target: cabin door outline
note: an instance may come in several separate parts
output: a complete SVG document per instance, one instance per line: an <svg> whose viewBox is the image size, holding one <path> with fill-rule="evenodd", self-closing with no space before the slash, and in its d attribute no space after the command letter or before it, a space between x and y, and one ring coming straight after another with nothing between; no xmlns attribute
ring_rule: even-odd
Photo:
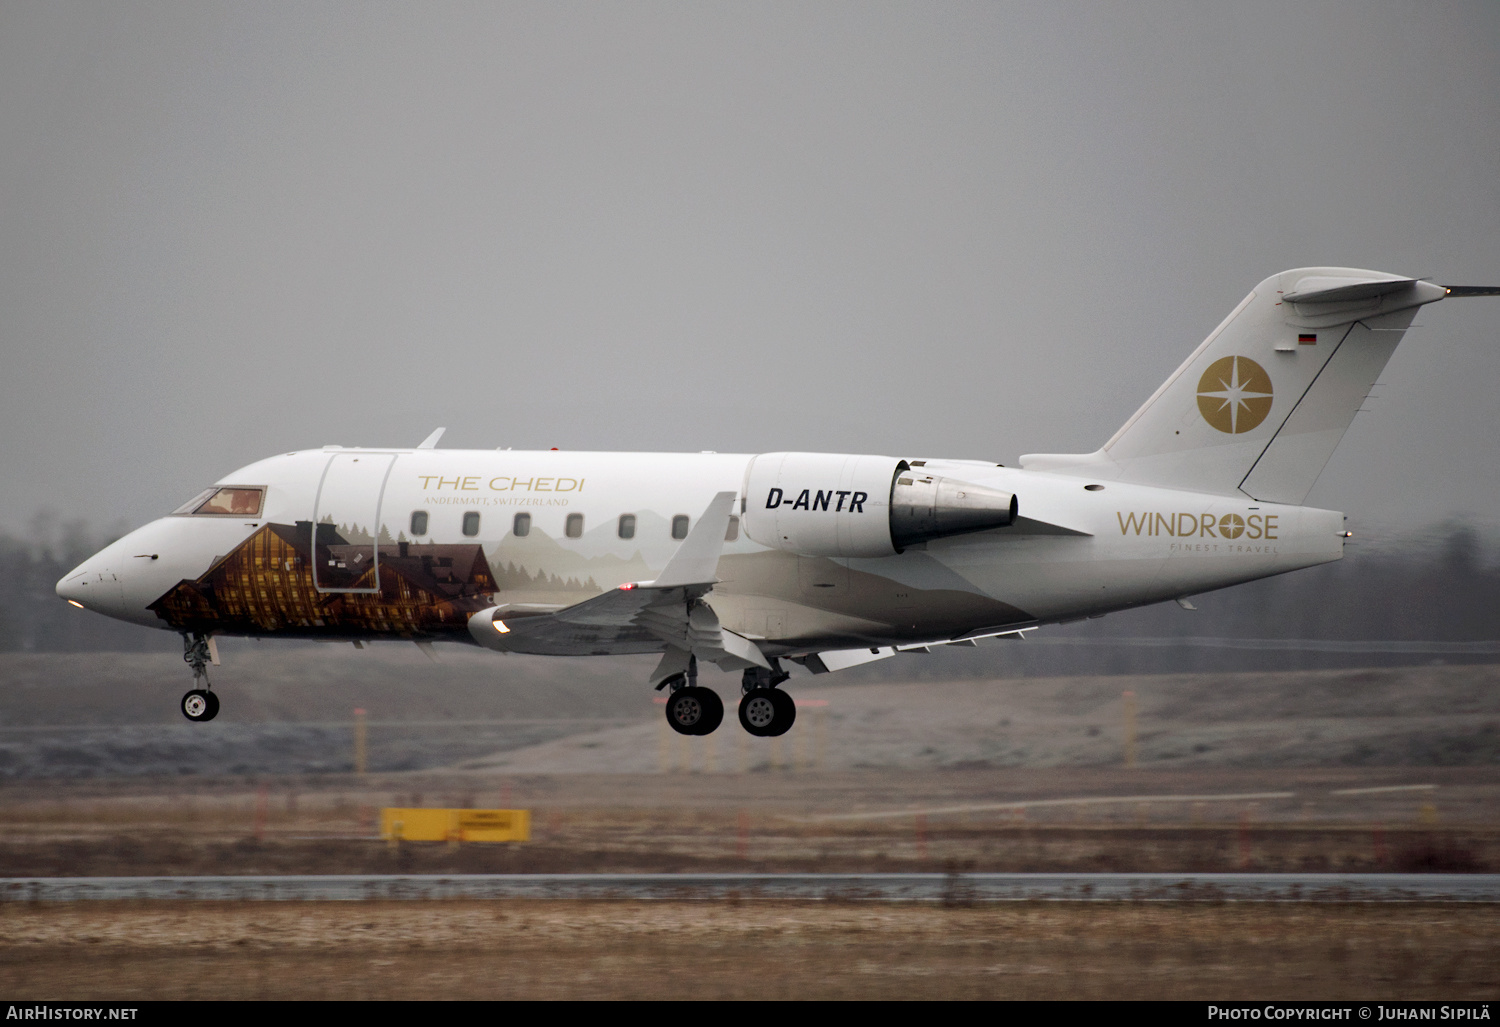
<svg viewBox="0 0 1500 1027"><path fill-rule="evenodd" d="M311 545L314 585L318 593L379 594L379 539L383 497L397 454L365 451L332 453L323 470L315 499ZM319 545L326 528L320 531L320 524L329 518L334 526L345 525L367 529L369 541L349 539L351 545L340 548L345 558L334 566L332 554L320 557ZM373 569L373 587L355 588L351 584L362 576L366 566Z"/></svg>

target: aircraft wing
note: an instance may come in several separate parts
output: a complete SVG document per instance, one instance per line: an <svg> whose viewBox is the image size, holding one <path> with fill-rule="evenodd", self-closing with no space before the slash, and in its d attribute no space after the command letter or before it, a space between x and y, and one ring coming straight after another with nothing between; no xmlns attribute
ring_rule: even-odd
<svg viewBox="0 0 1500 1027"><path fill-rule="evenodd" d="M478 612L469 621L470 634L483 645L501 650L549 655L611 655L660 652L664 645L680 652L684 665L689 654L731 670L754 666L769 667L769 663L751 640L723 628L711 607L702 601L716 583L715 575L736 493L728 490L717 494L659 575L654 581L626 584L576 604L550 612L501 606Z"/></svg>
<svg viewBox="0 0 1500 1027"><path fill-rule="evenodd" d="M541 615L503 607L493 608L486 629L495 634L505 650L560 655L618 654L658 651L662 642L685 636L689 606L709 591L712 585L702 584L662 588L639 584L628 584L568 607Z"/></svg>

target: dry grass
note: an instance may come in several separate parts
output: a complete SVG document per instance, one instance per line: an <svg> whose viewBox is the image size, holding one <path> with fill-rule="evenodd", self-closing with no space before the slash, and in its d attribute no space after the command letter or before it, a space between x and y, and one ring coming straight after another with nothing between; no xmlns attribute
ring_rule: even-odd
<svg viewBox="0 0 1500 1027"><path fill-rule="evenodd" d="M1025 904L964 908L890 904L489 901L414 903L98 903L0 907L0 990L18 1000L247 998L252 999L863 998L1492 999L1500 995L1500 921L1488 906L1389 905L1307 906L1285 905Z"/></svg>
<svg viewBox="0 0 1500 1027"><path fill-rule="evenodd" d="M965 870L978 871L1500 871L1500 768L1428 768L1408 771L1312 770L1121 774L1114 771L937 771L899 773L498 777L415 775L357 780L353 775L249 781L233 778L14 783L0 790L0 876L313 873L837 871ZM533 810L533 842L521 846L417 844L392 850L373 836L380 805L477 805L515 805ZM1064 804L1020 810L1003 807L1006 799L1171 794L1284 794L1268 801ZM897 815L847 820L846 813L895 810Z"/></svg>
<svg viewBox="0 0 1500 1027"><path fill-rule="evenodd" d="M1018 821L1006 814L840 821L758 809L606 808L534 809L533 842L521 845L388 844L373 837L371 816L299 814L297 818L270 817L258 833L241 815L209 810L175 821L158 811L142 811L135 820L116 807L93 814L76 808L71 819L45 809L31 816L14 810L0 841L0 877L194 874L503 873L560 872L874 872L958 870L968 872L1217 872L1251 870L1270 872L1492 872L1500 867L1500 828L1478 824L1266 822L1125 822L1075 819Z"/></svg>

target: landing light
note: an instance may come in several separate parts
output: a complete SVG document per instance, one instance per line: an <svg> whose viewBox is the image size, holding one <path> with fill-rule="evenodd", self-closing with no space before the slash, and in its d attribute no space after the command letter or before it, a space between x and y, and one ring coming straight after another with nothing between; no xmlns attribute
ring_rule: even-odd
<svg viewBox="0 0 1500 1027"><path fill-rule="evenodd" d="M82 603L72 599L68 599L67 602L71 604L80 609L87 609Z"/></svg>
<svg viewBox="0 0 1500 1027"><path fill-rule="evenodd" d="M502 621L497 619L492 621L492 623L496 631L500 633L509 633L511 629Z"/></svg>

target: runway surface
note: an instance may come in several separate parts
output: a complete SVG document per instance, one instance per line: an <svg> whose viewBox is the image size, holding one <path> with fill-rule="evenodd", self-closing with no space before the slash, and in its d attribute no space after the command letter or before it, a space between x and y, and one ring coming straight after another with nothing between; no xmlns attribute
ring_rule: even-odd
<svg viewBox="0 0 1500 1027"><path fill-rule="evenodd" d="M956 904L1022 901L1283 902L1500 902L1500 874L1316 874L1017 873L1011 874L572 874L82 877L0 878L0 902L64 902L93 900L286 901L338 901L530 898L534 899L700 900L759 899L938 902Z"/></svg>

